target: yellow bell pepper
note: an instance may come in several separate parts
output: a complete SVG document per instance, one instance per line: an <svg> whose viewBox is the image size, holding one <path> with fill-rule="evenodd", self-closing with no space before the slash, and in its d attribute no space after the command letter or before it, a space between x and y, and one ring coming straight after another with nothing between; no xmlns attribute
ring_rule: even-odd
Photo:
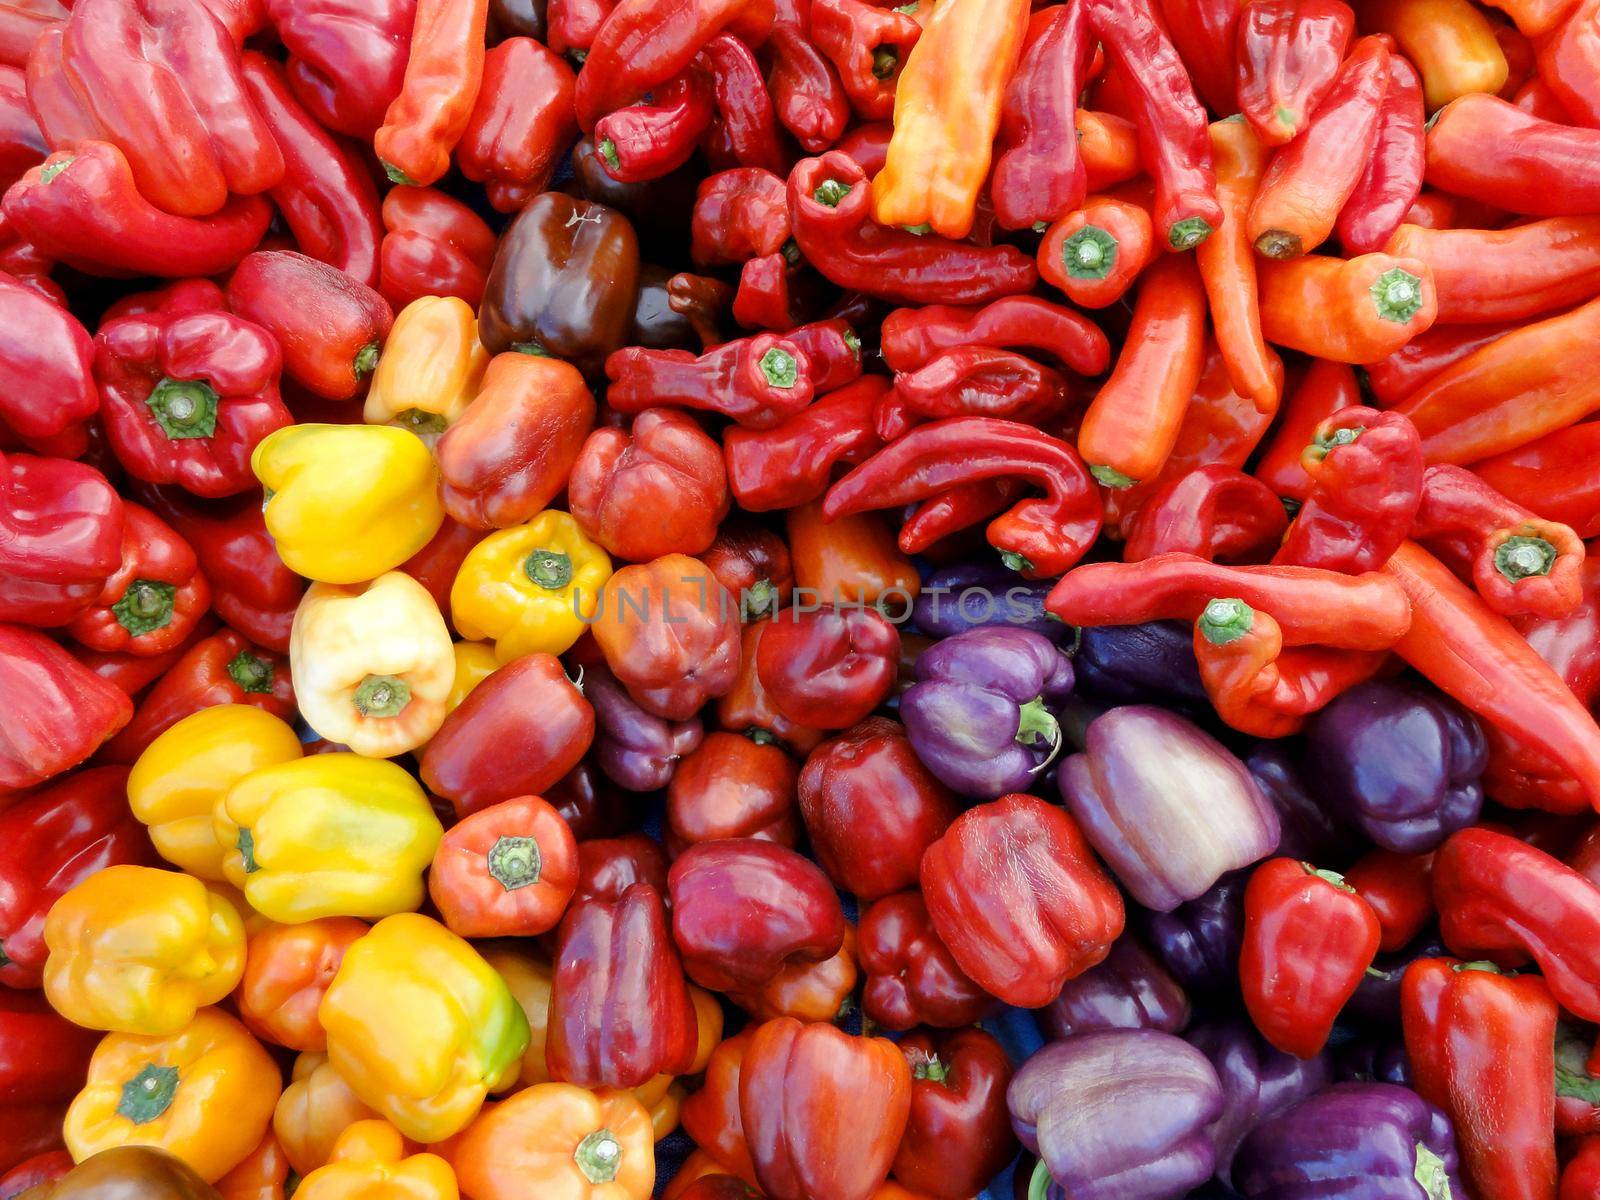
<svg viewBox="0 0 1600 1200"><path fill-rule="evenodd" d="M44 937L49 952L44 971L44 988L51 1005L70 1020L85 1027L129 1034L169 1036L185 1028L199 1008L221 1001L238 983L244 970L246 945L243 922L234 907L191 875L134 865L114 865L98 871L58 898L45 918Z"/></svg>
<svg viewBox="0 0 1600 1200"><path fill-rule="evenodd" d="M236 781L254 770L301 757L302 745L291 727L278 717L251 705L231 704L202 709L177 722L155 739L136 761L127 782L128 801L135 816L149 828L150 838L159 854L186 872L209 881L223 881L223 848L214 835L212 814L217 802Z"/></svg>
<svg viewBox="0 0 1600 1200"><path fill-rule="evenodd" d="M291 1081L278 1100L273 1116L273 1129L293 1169L303 1177L329 1161L338 1138L351 1124L376 1117L374 1111L362 1102L329 1062L326 1053L304 1052L297 1057L292 1069Z"/></svg>
<svg viewBox="0 0 1600 1200"><path fill-rule="evenodd" d="M404 912L381 921L348 950L321 1004L320 1019L327 1033L330 1061L359 1097L411 1138L422 1143L440 1142L466 1127L478 1112L487 1094L515 1084L529 1037L528 1022L506 983L470 944L428 917Z"/></svg>
<svg viewBox="0 0 1600 1200"><path fill-rule="evenodd" d="M462 1138L454 1157L462 1189L476 1200L632 1200L646 1200L652 1193L655 1175L654 1135L650 1115L629 1092L596 1093L565 1083L545 1083L518 1092L477 1120Z"/></svg>
<svg viewBox="0 0 1600 1200"><path fill-rule="evenodd" d="M299 604L291 631L290 660L299 710L311 727L324 737L368 757L389 758L426 744L443 722L456 668L449 630L430 593L411 576L393 570L367 583L340 585L312 583Z"/></svg>
<svg viewBox="0 0 1600 1200"><path fill-rule="evenodd" d="M354 1123L340 1135L329 1163L306 1176L294 1194L301 1200L457 1200L459 1192L454 1172L444 1158L428 1152L407 1156L405 1142L399 1131L386 1121L368 1120Z"/></svg>
<svg viewBox="0 0 1600 1200"><path fill-rule="evenodd" d="M453 682L445 703L446 715L454 711L475 688L501 665L492 644L482 641L460 641L453 645L454 669Z"/></svg>
<svg viewBox="0 0 1600 1200"><path fill-rule="evenodd" d="M476 394L490 358L478 338L477 318L471 306L459 298L428 296L412 301L395 319L367 393L363 416L368 425L391 425L412 431L431 447L448 427L456 421Z"/></svg>
<svg viewBox="0 0 1600 1200"><path fill-rule="evenodd" d="M62 1131L67 1146L76 1162L118 1145L156 1146L184 1160L208 1182L216 1182L253 1152L268 1130L281 1085L277 1063L239 1021L216 1008L200 1009L184 1027L169 1036L153 1037L114 1033L103 1039L92 1056L86 1084L70 1105Z"/></svg>
<svg viewBox="0 0 1600 1200"><path fill-rule="evenodd" d="M658 1143L673 1133L680 1125L681 1105L688 1092L683 1085L674 1081L655 1102L649 1105L647 1110L651 1121L654 1140ZM603 1093L608 1089L599 1089Z"/></svg>
<svg viewBox="0 0 1600 1200"><path fill-rule="evenodd" d="M394 763L347 753L328 753L264 768L244 777L224 795L214 814L216 837L227 848L223 867L229 881L242 888L252 908L273 921L292 924L330 915L374 919L418 908L424 895L423 877L444 831L416 779Z"/></svg>
<svg viewBox="0 0 1600 1200"><path fill-rule="evenodd" d="M260 441L252 456L252 469L267 490L263 517L281 558L294 571L310 579L337 584L362 583L402 564L423 548L440 528L444 514L437 495L437 472L430 448L405 431L385 426L302 424L281 428Z"/></svg>
<svg viewBox="0 0 1600 1200"><path fill-rule="evenodd" d="M569 513L546 509L522 525L493 532L470 550L457 575L451 590L452 618L459 632L469 639L494 639L501 664L531 653L563 654L579 639L594 615L600 591L612 574L611 561L603 549L585 535Z"/></svg>

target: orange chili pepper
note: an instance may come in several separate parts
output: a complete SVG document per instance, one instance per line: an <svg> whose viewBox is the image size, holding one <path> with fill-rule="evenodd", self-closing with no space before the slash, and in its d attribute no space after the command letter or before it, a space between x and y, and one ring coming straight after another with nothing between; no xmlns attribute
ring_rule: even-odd
<svg viewBox="0 0 1600 1200"><path fill-rule="evenodd" d="M402 185L425 186L436 182L449 171L451 152L464 133L481 87L489 0L418 0L412 31L411 48L401 91L386 110L384 123L374 137L374 147L391 180Z"/></svg>
<svg viewBox="0 0 1600 1200"><path fill-rule="evenodd" d="M1388 356L1434 323L1438 299L1428 267L1418 261L1375 252L1348 260L1319 256L1262 264L1259 280L1263 331L1268 341L1318 357L1353 364L1373 362Z"/></svg>
<svg viewBox="0 0 1600 1200"><path fill-rule="evenodd" d="M1600 293L1600 216L1566 216L1527 222L1504 229L1427 229L1403 224L1388 241L1383 252L1424 262L1430 267L1439 297L1439 324L1472 324L1515 320L1563 308Z"/></svg>
<svg viewBox="0 0 1600 1200"><path fill-rule="evenodd" d="M1154 477L1171 452L1185 410L1198 384L1204 360L1207 300L1196 266L1187 255L1163 255L1145 272L1125 346L1110 378L1088 408L1079 432L1078 450L1098 481L1110 487L1124 487Z"/></svg>
<svg viewBox="0 0 1600 1200"><path fill-rule="evenodd" d="M917 594L921 582L915 567L897 545L896 534L879 514L868 512L841 517L831 522L823 521L820 499L788 510L787 531L796 588L812 594L805 599L825 605L852 604L876 605L883 599L893 612L909 605Z"/></svg>
<svg viewBox="0 0 1600 1200"><path fill-rule="evenodd" d="M1355 371L1347 364L1318 359L1313 361L1286 403L1272 436L1256 466L1255 475L1281 496L1304 500L1311 488L1311 480L1301 464L1302 453L1313 440L1315 428L1334 412L1362 404L1361 389Z"/></svg>
<svg viewBox="0 0 1600 1200"><path fill-rule="evenodd" d="M1006 83L1017 63L1029 23L1029 0L940 0L909 56L896 85L893 131L883 171L872 181L873 219L886 226L929 226L941 236L960 239L971 233L977 199L988 176Z"/></svg>
<svg viewBox="0 0 1600 1200"><path fill-rule="evenodd" d="M1085 167L1087 188L1091 192L1096 192L1136 177L1143 169L1139 151L1136 129L1132 122L1119 115L1079 108L1074 115L1079 151Z"/></svg>
<svg viewBox="0 0 1600 1200"><path fill-rule="evenodd" d="M1157 254L1153 224L1147 207L1110 196L1090 196L1082 206L1051 224L1036 253L1040 274L1075 303L1088 308L1102 308L1118 301Z"/></svg>
<svg viewBox="0 0 1600 1200"><path fill-rule="evenodd" d="M1369 32L1390 34L1421 75L1427 107L1432 111L1468 93L1498 93L1507 80L1509 66L1488 18L1468 0L1367 0L1359 9L1361 27Z"/></svg>
<svg viewBox="0 0 1600 1200"><path fill-rule="evenodd" d="M1252 401L1260 413L1275 412L1281 396L1281 366L1262 335L1258 298L1256 259L1247 230L1247 218L1266 168L1268 151L1246 121L1229 119L1211 124L1210 133L1219 200L1226 216L1222 226L1196 250L1197 262L1209 301L1215 337L1235 389Z"/></svg>

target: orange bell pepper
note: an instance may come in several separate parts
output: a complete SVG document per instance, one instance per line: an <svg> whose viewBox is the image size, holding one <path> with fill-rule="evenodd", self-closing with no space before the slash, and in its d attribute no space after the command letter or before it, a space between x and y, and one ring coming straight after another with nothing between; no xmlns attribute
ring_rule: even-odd
<svg viewBox="0 0 1600 1200"><path fill-rule="evenodd" d="M838 953L828 959L814 963L792 963L786 966L757 992L729 994L732 1000L758 1020L790 1017L803 1022L834 1022L847 1013L860 973L855 926L847 925L844 940Z"/></svg>
<svg viewBox="0 0 1600 1200"><path fill-rule="evenodd" d="M910 606L921 585L915 566L897 545L896 534L877 513L851 514L826 523L821 514L821 501L812 501L787 511L787 533L796 588L805 603L878 605L881 601L893 613Z"/></svg>
<svg viewBox="0 0 1600 1200"><path fill-rule="evenodd" d="M1118 301L1157 254L1154 230L1148 207L1112 196L1091 196L1077 209L1054 222L1046 232L1036 255L1041 276L1081 307L1102 308Z"/></svg>
<svg viewBox="0 0 1600 1200"><path fill-rule="evenodd" d="M702 1086L684 1100L681 1113L683 1127L688 1134L721 1168L734 1174L753 1186L756 1180L754 1163L744 1134L740 1110L740 1081L743 1061L756 1027L752 1025L715 1046L705 1067Z"/></svg>
<svg viewBox="0 0 1600 1200"><path fill-rule="evenodd" d="M389 105L383 124L374 137L374 148L391 180L405 186L429 186L449 171L451 152L466 130L481 84L486 51L485 42L489 0L419 0L413 22L411 46L401 91Z"/></svg>
<svg viewBox="0 0 1600 1200"><path fill-rule="evenodd" d="M1531 39L1538 38L1552 30L1563 22L1576 6L1576 0L1487 0L1490 4L1510 17L1519 32Z"/></svg>
<svg viewBox="0 0 1600 1200"><path fill-rule="evenodd" d="M269 1131L251 1154L214 1185L222 1200L285 1200L285 1190L290 1170L290 1165L282 1147L273 1133Z"/></svg>
<svg viewBox="0 0 1600 1200"><path fill-rule="evenodd" d="M339 1136L329 1162L304 1178L295 1194L301 1200L458 1200L459 1192L454 1172L447 1160L431 1152L407 1154L408 1144L398 1130L383 1120L365 1120L351 1125Z"/></svg>
<svg viewBox="0 0 1600 1200"><path fill-rule="evenodd" d="M248 939L244 974L235 996L241 1017L256 1036L295 1051L324 1051L328 1041L317 1014L320 1003L349 946L368 931L367 923L351 917L325 917L296 925L266 924Z"/></svg>
<svg viewBox="0 0 1600 1200"><path fill-rule="evenodd" d="M462 1189L475 1200L521 1200L533 1194L541 1200L646 1200L652 1193L655 1175L654 1134L649 1113L631 1093L610 1091L600 1095L569 1084L547 1083L521 1090L479 1118L464 1133L454 1154Z"/></svg>
<svg viewBox="0 0 1600 1200"><path fill-rule="evenodd" d="M1432 112L1460 96L1471 93L1497 94L1505 84L1510 69L1488 17L1467 0L1367 0L1359 9L1361 27L1371 33L1389 33L1422 77L1427 108Z"/></svg>
<svg viewBox="0 0 1600 1200"><path fill-rule="evenodd" d="M1281 262L1263 262L1260 271L1260 308L1264 334L1269 342L1325 359L1355 364L1373 362L1387 356L1433 325L1438 305L1436 290L1425 263L1376 252L1347 260L1323 256L1308 256Z"/></svg>
<svg viewBox="0 0 1600 1200"><path fill-rule="evenodd" d="M291 1082L280 1097L273 1114L273 1131L295 1171L303 1176L328 1163L340 1133L354 1123L376 1117L376 1113L359 1099L322 1053L301 1053L294 1063Z"/></svg>
<svg viewBox="0 0 1600 1200"><path fill-rule="evenodd" d="M872 183L873 219L885 226L927 226L943 237L961 239L971 232L978 196L988 175L1005 87L1017 63L1028 27L1031 5L1025 0L940 0L909 56L896 85L894 124L885 166Z"/></svg>

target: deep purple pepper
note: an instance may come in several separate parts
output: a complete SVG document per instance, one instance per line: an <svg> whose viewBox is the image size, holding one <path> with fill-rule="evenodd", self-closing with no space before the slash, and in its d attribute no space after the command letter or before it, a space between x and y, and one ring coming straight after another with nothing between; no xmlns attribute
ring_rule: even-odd
<svg viewBox="0 0 1600 1200"><path fill-rule="evenodd" d="M1013 1078L1006 1095L1013 1127L1025 1147L1041 1155L1042 1164L1034 1179L1043 1191L1044 1172L1074 1200L1162 1200L1183 1195L1213 1174L1214 1154L1205 1129L1222 1112L1223 1094L1214 1069L1202 1053L1178 1037L1154 1030L1098 1030L1048 1044L1023 1063Z"/></svg>
<svg viewBox="0 0 1600 1200"><path fill-rule="evenodd" d="M975 628L997 626L1026 629L1059 642L1071 632L1071 628L1044 612L1044 601L1054 581L1029 581L998 564L973 562L938 568L924 581L913 606L913 622L918 630L933 637L950 637Z"/></svg>
<svg viewBox="0 0 1600 1200"><path fill-rule="evenodd" d="M1392 1083L1409 1087L1412 1083L1412 1075L1408 1056L1402 1039L1397 1035L1386 1039L1374 1040L1361 1039L1341 1045L1334 1053L1336 1074L1341 1081Z"/></svg>
<svg viewBox="0 0 1600 1200"><path fill-rule="evenodd" d="M1374 1025L1385 1028L1397 1028L1401 1018L1400 995L1403 976L1411 963L1422 958L1449 956L1450 952L1434 930L1415 938L1411 944L1396 951L1379 954L1365 973L1354 994L1348 1002L1345 1011Z"/></svg>
<svg viewBox="0 0 1600 1200"><path fill-rule="evenodd" d="M1190 992L1209 992L1238 987L1238 960L1242 941L1244 917L1243 898L1250 871L1241 870L1222 877L1209 891L1167 913L1151 912L1144 913L1144 930L1150 945L1176 979Z"/></svg>
<svg viewBox="0 0 1600 1200"><path fill-rule="evenodd" d="M1208 1130L1216 1155L1215 1179L1231 1187L1231 1168L1240 1143L1257 1124L1331 1082L1331 1067L1326 1052L1306 1061L1273 1048L1248 1021L1240 1019L1192 1028L1185 1039L1205 1053L1218 1074L1224 1094L1224 1110Z"/></svg>
<svg viewBox="0 0 1600 1200"><path fill-rule="evenodd" d="M1133 935L1125 933L1114 943L1107 959L1067 982L1054 1001L1033 1013L1040 1030L1049 1039L1059 1039L1098 1029L1155 1029L1170 1033L1180 1032L1187 1024L1191 1010L1187 994L1167 970Z"/></svg>
<svg viewBox="0 0 1600 1200"><path fill-rule="evenodd" d="M596 762L607 777L626 790L642 792L664 788L675 773L678 761L698 747L703 739L703 726L699 717L673 722L642 710L604 665L588 665L583 675L583 693L594 709L596 729L594 745Z"/></svg>
<svg viewBox="0 0 1600 1200"><path fill-rule="evenodd" d="M1058 769L1058 784L1066 806L1121 884L1145 907L1165 912L1206 892L1223 874L1249 865L1273 853L1280 835L1278 816L1240 760L1214 738L1180 715L1149 706L1128 706L1107 711L1088 726L1084 751L1065 760Z"/></svg>
<svg viewBox="0 0 1600 1200"><path fill-rule="evenodd" d="M1156 703L1182 708L1210 708L1193 651L1192 627L1180 622L1161 621L1135 625L1084 628L1074 659L1081 689L1106 704Z"/></svg>
<svg viewBox="0 0 1600 1200"><path fill-rule="evenodd" d="M1430 1200L1466 1200L1452 1128L1447 1116L1406 1087L1384 1083L1342 1083L1331 1085L1257 1126L1245 1139L1234 1162L1233 1178L1240 1194L1248 1198L1269 1197L1273 1200L1417 1200L1419 1193Z"/></svg>
<svg viewBox="0 0 1600 1200"><path fill-rule="evenodd" d="M1032 790L1038 778L1060 751L1062 734L1052 708L1071 693L1075 676L1070 659L1046 637L1018 627L988 626L947 638L920 654L915 667L916 682L900 697L899 714L918 758L946 785L964 795L985 799Z"/></svg>
<svg viewBox="0 0 1600 1200"><path fill-rule="evenodd" d="M1349 690L1309 720L1305 730L1304 777L1326 809L1362 832L1380 847L1409 855L1435 849L1449 834L1476 822L1484 800L1480 779L1487 762L1487 742L1477 721L1455 702L1422 685L1400 680L1375 680Z"/></svg>
<svg viewBox="0 0 1600 1200"><path fill-rule="evenodd" d="M1261 743L1246 754L1245 765L1279 815L1281 832L1277 854L1336 868L1347 866L1360 855L1359 840L1343 825L1334 819L1311 793L1304 780L1298 758L1291 744L1281 740Z"/></svg>

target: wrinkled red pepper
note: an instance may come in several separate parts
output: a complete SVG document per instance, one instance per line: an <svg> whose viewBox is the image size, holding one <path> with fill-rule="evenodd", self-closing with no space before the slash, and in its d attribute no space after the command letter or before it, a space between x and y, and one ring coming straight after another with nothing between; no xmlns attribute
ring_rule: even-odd
<svg viewBox="0 0 1600 1200"><path fill-rule="evenodd" d="M1355 26L1355 15L1343 0L1256 0L1246 5L1238 25L1238 104L1247 121L1266 145L1279 145L1293 140L1331 90Z"/></svg>
<svg viewBox="0 0 1600 1200"><path fill-rule="evenodd" d="M999 299L978 309L943 305L896 309L884 318L880 332L882 354L887 365L896 372L914 371L945 350L966 346L1002 348L1040 352L1054 358L1077 375L1092 376L1103 374L1110 362L1110 343L1098 326L1073 309L1033 296L1021 296Z"/></svg>
<svg viewBox="0 0 1600 1200"><path fill-rule="evenodd" d="M855 465L865 460L882 445L873 425L873 412L891 385L880 376L869 376L820 398L784 423L762 430L731 427L724 433L723 448L730 488L742 509L753 512L787 509L820 497L827 488L836 464Z"/></svg>
<svg viewBox="0 0 1600 1200"><path fill-rule="evenodd" d="M21 626L0 624L0 698L10 715L0 730L0 791L28 788L86 760L99 746L128 723L133 711L132 701L122 690L89 670L43 633Z"/></svg>
<svg viewBox="0 0 1600 1200"><path fill-rule="evenodd" d="M726 343L697 357L688 351L654 350L633 345L614 352L606 359L606 373L611 382L606 394L607 403L619 412L635 413L665 404L718 413L752 429L769 429L796 415L811 402L816 384L811 358L796 342L779 335L765 333Z"/></svg>
<svg viewBox="0 0 1600 1200"><path fill-rule="evenodd" d="M386 110L400 91L407 65L417 0L264 0L271 24L289 54L287 69L290 85L303 105L329 130L368 142L382 124Z"/></svg>
<svg viewBox="0 0 1600 1200"><path fill-rule="evenodd" d="M467 206L437 190L430 188L395 187L385 196L381 215L386 231L381 245L379 291L396 312L422 296L455 296L476 307L483 295L498 240L484 221Z"/></svg>
<svg viewBox="0 0 1600 1200"><path fill-rule="evenodd" d="M866 980L861 1003L868 1018L887 1029L900 1030L922 1025L952 1029L981 1019L994 1007L994 998L966 975L935 931L920 892L913 890L880 898L864 911L859 930L859 953Z"/></svg>
<svg viewBox="0 0 1600 1200"><path fill-rule="evenodd" d="M1277 549L1288 526L1288 517L1278 497L1261 481L1231 466L1215 462L1186 472L1150 494L1125 525L1124 561L1134 562L1168 552L1183 552L1217 562L1263 562Z"/></svg>

